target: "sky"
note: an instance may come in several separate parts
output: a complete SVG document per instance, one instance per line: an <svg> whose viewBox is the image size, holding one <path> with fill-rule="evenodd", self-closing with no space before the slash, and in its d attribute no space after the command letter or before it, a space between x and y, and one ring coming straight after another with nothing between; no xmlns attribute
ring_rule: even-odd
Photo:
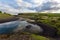
<svg viewBox="0 0 60 40"><path fill-rule="evenodd" d="M41 12L48 13L46 12L53 13L60 13L60 0L0 0L0 11L6 12L14 15L20 13L33 12Z"/></svg>

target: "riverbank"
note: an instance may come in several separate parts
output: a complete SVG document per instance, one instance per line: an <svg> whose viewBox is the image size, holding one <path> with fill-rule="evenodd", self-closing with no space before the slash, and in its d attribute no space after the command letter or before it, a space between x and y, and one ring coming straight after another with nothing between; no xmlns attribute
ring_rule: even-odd
<svg viewBox="0 0 60 40"><path fill-rule="evenodd" d="M50 40L48 38L41 36L40 36L33 34L26 32L20 32L22 33L19 32L17 33L5 35L0 35L0 40Z"/></svg>
<svg viewBox="0 0 60 40"><path fill-rule="evenodd" d="M4 14L0 14L0 23L2 23L12 21L18 20L19 18L12 15Z"/></svg>

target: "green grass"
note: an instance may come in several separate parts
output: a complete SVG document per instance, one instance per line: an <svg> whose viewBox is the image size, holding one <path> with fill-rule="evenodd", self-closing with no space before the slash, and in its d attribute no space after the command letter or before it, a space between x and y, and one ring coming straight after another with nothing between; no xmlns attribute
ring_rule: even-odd
<svg viewBox="0 0 60 40"><path fill-rule="evenodd" d="M4 14L0 13L0 19L4 19L7 18L12 17L12 15L6 14Z"/></svg>
<svg viewBox="0 0 60 40"><path fill-rule="evenodd" d="M32 34L32 36L31 34L32 38L34 38L36 40L50 40L48 38L41 36Z"/></svg>

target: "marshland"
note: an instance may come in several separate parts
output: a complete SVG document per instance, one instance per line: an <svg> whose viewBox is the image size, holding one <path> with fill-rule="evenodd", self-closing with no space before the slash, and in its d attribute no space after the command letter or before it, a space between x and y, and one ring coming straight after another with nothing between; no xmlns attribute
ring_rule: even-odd
<svg viewBox="0 0 60 40"><path fill-rule="evenodd" d="M60 14L58 13L20 13L17 15L13 15L5 13L1 13L0 11L0 31L1 35L0 33L0 39L3 40L17 40L15 39L21 40L25 39L26 40L59 40L60 38ZM8 32L9 29L9 34ZM7 27L7 31L6 29ZM18 22L15 22L16 21ZM8 25L7 26L7 24L8 24ZM4 30L3 31L3 29L4 29ZM1 32L2 32L2 33L1 34ZM4 33L5 33L5 34L4 35Z"/></svg>

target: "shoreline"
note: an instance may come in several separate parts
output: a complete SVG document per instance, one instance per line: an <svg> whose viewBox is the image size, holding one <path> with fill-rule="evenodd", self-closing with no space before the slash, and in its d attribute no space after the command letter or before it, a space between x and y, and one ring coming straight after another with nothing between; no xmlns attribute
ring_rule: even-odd
<svg viewBox="0 0 60 40"><path fill-rule="evenodd" d="M8 18L0 19L0 24L3 23L13 21L19 20L19 18L17 17L10 17Z"/></svg>

